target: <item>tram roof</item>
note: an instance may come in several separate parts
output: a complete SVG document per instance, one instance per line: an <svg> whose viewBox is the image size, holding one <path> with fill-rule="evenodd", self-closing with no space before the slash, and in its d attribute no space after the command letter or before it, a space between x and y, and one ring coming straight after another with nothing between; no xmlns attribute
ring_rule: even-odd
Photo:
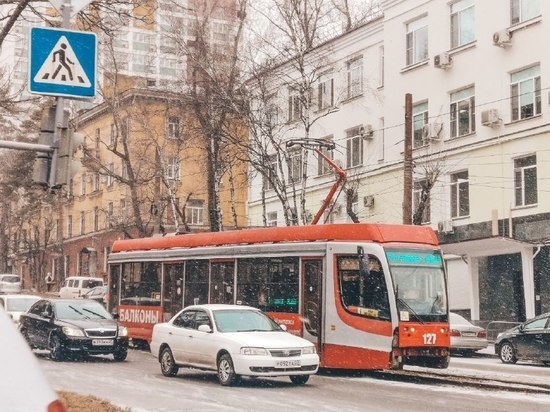
<svg viewBox="0 0 550 412"><path fill-rule="evenodd" d="M237 230L218 232L206 232L171 236L118 240L113 243L112 253L130 251L201 247L251 244L293 242L322 241L361 241L383 243L391 242L414 243L438 245L437 236L431 228L426 226L383 224L329 224L325 225L318 225L262 228Z"/></svg>

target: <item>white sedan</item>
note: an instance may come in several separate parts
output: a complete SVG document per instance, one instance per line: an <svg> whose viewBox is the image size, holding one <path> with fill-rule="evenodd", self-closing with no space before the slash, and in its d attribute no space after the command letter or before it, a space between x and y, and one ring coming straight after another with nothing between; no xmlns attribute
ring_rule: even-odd
<svg viewBox="0 0 550 412"><path fill-rule="evenodd" d="M187 307L174 316L169 322L155 325L150 346L152 354L159 360L162 374L166 376L175 376L180 367L190 367L217 371L219 382L223 385L228 386L238 381L241 376L271 377L276 376L288 376L294 384L303 385L308 381L310 375L318 372L319 360L315 346L309 341L286 332L284 327L280 326L257 308L239 305L210 304Z"/></svg>
<svg viewBox="0 0 550 412"><path fill-rule="evenodd" d="M21 314L27 312L30 307L39 300L42 299L38 296L32 295L12 294L14 295L0 295L0 306L3 306L5 311L16 324L19 324L19 321Z"/></svg>

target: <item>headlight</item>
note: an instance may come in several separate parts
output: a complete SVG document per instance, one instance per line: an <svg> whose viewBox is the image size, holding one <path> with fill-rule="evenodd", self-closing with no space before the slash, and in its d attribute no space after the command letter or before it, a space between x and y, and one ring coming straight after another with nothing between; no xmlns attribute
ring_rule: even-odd
<svg viewBox="0 0 550 412"><path fill-rule="evenodd" d="M302 354L304 355L311 354L315 354L316 352L316 347L314 346L308 346L310 347L306 347L302 348Z"/></svg>
<svg viewBox="0 0 550 412"><path fill-rule="evenodd" d="M118 336L120 337L124 337L128 336L128 331L126 327L118 325Z"/></svg>
<svg viewBox="0 0 550 412"><path fill-rule="evenodd" d="M267 356L268 354L267 350L263 348L255 347L242 347L240 351L242 355L250 355Z"/></svg>
<svg viewBox="0 0 550 412"><path fill-rule="evenodd" d="M65 327L62 328L63 333L67 336L76 337L84 337L85 335L83 330L77 328L73 328L65 326Z"/></svg>

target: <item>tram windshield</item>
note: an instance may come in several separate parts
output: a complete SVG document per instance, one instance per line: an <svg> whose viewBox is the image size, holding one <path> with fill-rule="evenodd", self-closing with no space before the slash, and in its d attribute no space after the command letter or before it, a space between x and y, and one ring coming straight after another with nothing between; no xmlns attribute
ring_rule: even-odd
<svg viewBox="0 0 550 412"><path fill-rule="evenodd" d="M400 321L426 322L443 321L448 321L448 310L445 275L441 253L438 251L414 249L385 249L394 285Z"/></svg>

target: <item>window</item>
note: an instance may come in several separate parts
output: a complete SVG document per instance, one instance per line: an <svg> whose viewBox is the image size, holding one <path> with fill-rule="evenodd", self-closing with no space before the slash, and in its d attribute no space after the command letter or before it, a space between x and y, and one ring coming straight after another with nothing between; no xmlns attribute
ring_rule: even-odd
<svg viewBox="0 0 550 412"><path fill-rule="evenodd" d="M200 200L189 200L186 206L186 223L192 225L204 225L204 201Z"/></svg>
<svg viewBox="0 0 550 412"><path fill-rule="evenodd" d="M382 265L378 258L373 255L365 255L364 257L352 256L338 256L337 263L339 290L341 302L347 311L356 316L369 317L369 318L390 320L390 308L388 296L388 291Z"/></svg>
<svg viewBox="0 0 550 412"><path fill-rule="evenodd" d="M101 138L100 128L96 128L95 133L95 149L99 151Z"/></svg>
<svg viewBox="0 0 550 412"><path fill-rule="evenodd" d="M356 127L345 132L347 136L346 145L346 154L347 160L346 167L350 168L362 165L363 161L363 140L361 136L359 131L361 127Z"/></svg>
<svg viewBox="0 0 550 412"><path fill-rule="evenodd" d="M424 17L407 24L406 45L406 64L410 65L418 63L428 59L428 32L427 17Z"/></svg>
<svg viewBox="0 0 550 412"><path fill-rule="evenodd" d="M99 230L99 209L96 205L96 207L94 207L93 226L93 231L96 232Z"/></svg>
<svg viewBox="0 0 550 412"><path fill-rule="evenodd" d="M100 188L100 175L99 173L95 173L94 176L93 191L98 191Z"/></svg>
<svg viewBox="0 0 550 412"><path fill-rule="evenodd" d="M277 220L278 216L276 211L274 212L268 212L266 217L267 225L268 226L273 226L273 227L277 226Z"/></svg>
<svg viewBox="0 0 550 412"><path fill-rule="evenodd" d="M82 174L81 179L80 191L80 195L86 195L87 176L86 174Z"/></svg>
<svg viewBox="0 0 550 412"><path fill-rule="evenodd" d="M113 218L114 206L113 202L108 202L107 213L107 217L106 215L107 222L106 227L110 228L114 227L114 222Z"/></svg>
<svg viewBox="0 0 550 412"><path fill-rule="evenodd" d="M110 163L108 166L109 173L107 176L107 186L109 186L109 187L113 185L113 179L114 167L114 163Z"/></svg>
<svg viewBox="0 0 550 412"><path fill-rule="evenodd" d="M384 57L384 46L380 46L379 49L379 87L383 87L384 85Z"/></svg>
<svg viewBox="0 0 550 412"><path fill-rule="evenodd" d="M120 218L121 222L125 223L127 215L127 203L125 199L121 199L120 202Z"/></svg>
<svg viewBox="0 0 550 412"><path fill-rule="evenodd" d="M300 119L302 114L302 105L300 97L296 92L292 92L289 96L289 113L288 120L291 121L296 121Z"/></svg>
<svg viewBox="0 0 550 412"><path fill-rule="evenodd" d="M429 193L426 192L424 188L426 187L428 182L425 180L419 180L414 182L413 187L413 213L417 213L416 212L422 204L424 208L422 215L421 223L429 223L431 218L430 205L430 200Z"/></svg>
<svg viewBox="0 0 550 412"><path fill-rule="evenodd" d="M167 138L172 139L179 139L180 135L180 119L177 117L169 117L167 121Z"/></svg>
<svg viewBox="0 0 550 412"><path fill-rule="evenodd" d="M180 178L180 161L178 157L176 156L171 156L173 157L168 157L166 163L166 171L165 175L166 179L171 180L179 180Z"/></svg>
<svg viewBox="0 0 550 412"><path fill-rule="evenodd" d="M115 145L114 144L115 140L116 132L115 124L111 124L110 126L109 141L109 146Z"/></svg>
<svg viewBox="0 0 550 412"><path fill-rule="evenodd" d="M80 223L80 235L84 235L86 233L85 230L85 213L86 212L82 211L80 213L80 219L79 217Z"/></svg>
<svg viewBox="0 0 550 412"><path fill-rule="evenodd" d="M413 105L413 147L415 148L420 147L424 145L423 138L423 127L427 124L429 119L428 108L428 101L420 103Z"/></svg>
<svg viewBox="0 0 550 412"><path fill-rule="evenodd" d="M541 114L541 89L540 66L537 65L521 71L511 74L511 101L512 121L529 118Z"/></svg>
<svg viewBox="0 0 550 412"><path fill-rule="evenodd" d="M332 172L333 168L322 156L318 155L318 174L319 176L327 174ZM320 147L319 150L320 152L330 159L333 159L334 151L325 147ZM323 139L328 143L332 141L333 137L332 135Z"/></svg>
<svg viewBox="0 0 550 412"><path fill-rule="evenodd" d="M297 150L289 153L289 182L300 182L303 176L302 155L302 150Z"/></svg>
<svg viewBox="0 0 550 412"><path fill-rule="evenodd" d="M475 132L475 87L469 87L469 88L458 91L451 94L450 115L450 134L451 138L462 136Z"/></svg>
<svg viewBox="0 0 550 412"><path fill-rule="evenodd" d="M67 218L67 238L71 238L72 236L72 215L68 215Z"/></svg>
<svg viewBox="0 0 550 412"><path fill-rule="evenodd" d="M461 0L451 5L451 46L452 48L461 46L469 43L475 40L475 25L474 4L474 0Z"/></svg>
<svg viewBox="0 0 550 412"><path fill-rule="evenodd" d="M348 98L353 98L353 97L361 95L363 91L363 61L362 57L360 57L348 62L347 65L347 84Z"/></svg>
<svg viewBox="0 0 550 412"><path fill-rule="evenodd" d="M457 173L451 175L451 217L459 217L468 216L470 212L469 209L469 178L468 171L465 171Z"/></svg>
<svg viewBox="0 0 550 412"><path fill-rule="evenodd" d="M515 193L515 206L523 206L536 204L538 200L537 187L537 178L536 155L532 155L527 157L519 158L514 160L514 171Z"/></svg>
<svg viewBox="0 0 550 412"><path fill-rule="evenodd" d="M334 79L329 76L321 76L318 87L318 110L323 110L332 107L334 104Z"/></svg>
<svg viewBox="0 0 550 412"><path fill-rule="evenodd" d="M541 15L541 0L511 0L511 24L515 24L523 22L531 19Z"/></svg>
<svg viewBox="0 0 550 412"><path fill-rule="evenodd" d="M268 169L265 174L263 180L264 190L271 190L274 188L273 183L275 180L277 176L277 170L278 164L276 155L273 155L268 157Z"/></svg>
<svg viewBox="0 0 550 412"><path fill-rule="evenodd" d="M378 143L378 159L379 161L383 161L385 156L385 122L384 118L380 118L378 124L379 122L379 128L375 133Z"/></svg>

